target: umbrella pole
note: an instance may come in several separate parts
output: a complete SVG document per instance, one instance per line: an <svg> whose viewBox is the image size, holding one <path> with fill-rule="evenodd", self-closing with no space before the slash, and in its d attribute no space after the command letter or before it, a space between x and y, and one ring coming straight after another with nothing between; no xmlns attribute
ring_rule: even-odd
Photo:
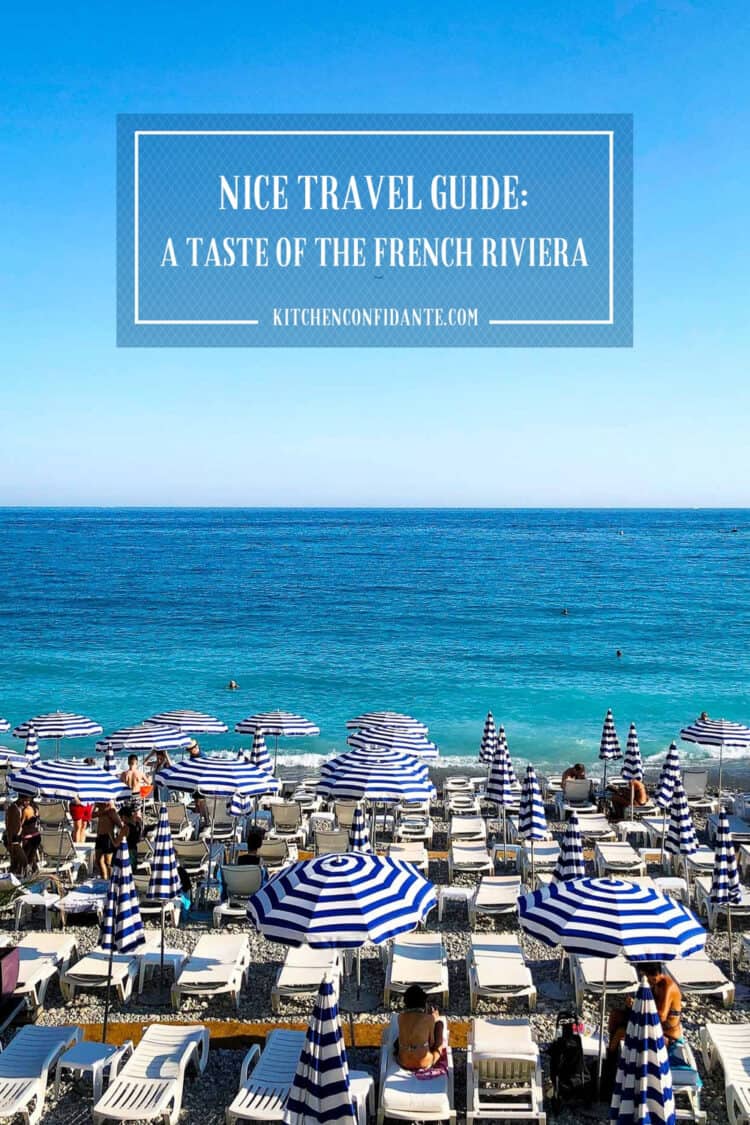
<svg viewBox="0 0 750 1125"><path fill-rule="evenodd" d="M599 1095L601 1090L601 1085L603 1065L604 1035L604 1027L606 1011L607 971L608 959L604 957L603 976L602 995L600 1011L600 1027L597 1074L597 1095Z"/></svg>
<svg viewBox="0 0 750 1125"><path fill-rule="evenodd" d="M734 981L734 966L733 949L732 934L731 911L731 904L727 903L727 928L729 948L729 975L731 980Z"/></svg>
<svg viewBox="0 0 750 1125"><path fill-rule="evenodd" d="M160 960L160 990L163 990L164 986L164 968L165 946L165 919L166 903L163 901L161 908L161 937Z"/></svg>
<svg viewBox="0 0 750 1125"><path fill-rule="evenodd" d="M535 879L535 868L534 845L534 840L532 836L530 843L531 845L531 880L532 890L534 889Z"/></svg>
<svg viewBox="0 0 750 1125"><path fill-rule="evenodd" d="M661 855L660 864L663 874L665 861L665 849L666 827L667 818L666 809L663 810L663 820L661 840Z"/></svg>
<svg viewBox="0 0 750 1125"><path fill-rule="evenodd" d="M105 996L105 1002L102 1033L102 1043L106 1043L108 1026L109 1015L111 994L111 984L114 949L114 932L111 938L109 953L107 976L107 982ZM114 919L113 921L113 930L114 928Z"/></svg>
<svg viewBox="0 0 750 1125"><path fill-rule="evenodd" d="M209 851L208 872L208 876L206 888L206 902L208 899L208 894L210 889L212 876L213 851L214 845L214 832L216 809L217 799L217 795L214 794L211 824Z"/></svg>
<svg viewBox="0 0 750 1125"><path fill-rule="evenodd" d="M607 768L607 760L605 757L604 762L602 784L601 796L600 800L601 802L602 808L606 808L606 790Z"/></svg>
<svg viewBox="0 0 750 1125"><path fill-rule="evenodd" d="M275 775L277 770L278 754L278 733L274 736L275 738L275 743L274 766L274 773Z"/></svg>
<svg viewBox="0 0 750 1125"><path fill-rule="evenodd" d="M719 779L718 780L718 793L719 801L721 801L722 795L723 760L723 752L724 746L723 741L720 745Z"/></svg>

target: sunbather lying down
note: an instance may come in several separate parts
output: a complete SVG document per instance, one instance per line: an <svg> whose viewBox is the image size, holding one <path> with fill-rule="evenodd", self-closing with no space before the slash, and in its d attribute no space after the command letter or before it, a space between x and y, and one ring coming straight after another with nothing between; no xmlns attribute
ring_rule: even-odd
<svg viewBox="0 0 750 1125"><path fill-rule="evenodd" d="M404 994L404 1011L399 1015L398 1024L399 1035L394 1044L394 1052L401 1067L415 1072L441 1069L446 1066L446 1030L445 1025L436 1008L429 1003L426 993L417 985L411 985Z"/></svg>

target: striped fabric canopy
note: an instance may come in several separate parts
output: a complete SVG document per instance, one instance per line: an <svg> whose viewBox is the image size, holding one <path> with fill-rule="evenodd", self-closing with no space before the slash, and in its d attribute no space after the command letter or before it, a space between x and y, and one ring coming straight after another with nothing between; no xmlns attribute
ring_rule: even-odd
<svg viewBox="0 0 750 1125"><path fill-rule="evenodd" d="M192 738L175 726L168 726L149 721L135 726L121 729L107 736L96 744L97 751L105 751L108 745L114 752L139 752L157 750L174 750L183 749L191 744Z"/></svg>
<svg viewBox="0 0 750 1125"><path fill-rule="evenodd" d="M106 772L113 774L117 772L117 768L114 751L111 745L108 743L104 750L104 760L103 767Z"/></svg>
<svg viewBox="0 0 750 1125"><path fill-rule="evenodd" d="M673 800L676 786L681 783L680 762L679 752L674 741L670 745L660 773L657 790L654 796L655 803L664 810L670 808Z"/></svg>
<svg viewBox="0 0 750 1125"><path fill-rule="evenodd" d="M0 717L0 733L6 733L10 731L11 727L10 722L4 718Z"/></svg>
<svg viewBox="0 0 750 1125"><path fill-rule="evenodd" d="M350 832L350 845L352 852L369 853L372 851L366 822L363 809L361 805L357 805L354 811Z"/></svg>
<svg viewBox="0 0 750 1125"><path fill-rule="evenodd" d="M389 711L376 711L362 714L347 722L346 727L354 730L366 727L372 729L384 728L399 731L406 734L419 734L427 736L428 732L427 725L412 717L401 713Z"/></svg>
<svg viewBox="0 0 750 1125"><path fill-rule="evenodd" d="M199 757L190 758L161 770L154 777L155 784L176 791L200 791L204 796L230 797L237 792L250 796L254 796L279 791L279 782L267 773L257 769L249 763L225 758Z"/></svg>
<svg viewBox="0 0 750 1125"><path fill-rule="evenodd" d="M676 1114L670 1063L659 1017L650 987L643 977L628 1021L624 1042L620 1052L609 1116L612 1125L676 1125Z"/></svg>
<svg viewBox="0 0 750 1125"><path fill-rule="evenodd" d="M498 744L502 746L507 762L507 766L513 787L518 789L518 782L510 753L504 726L501 724L498 728Z"/></svg>
<svg viewBox="0 0 750 1125"><path fill-rule="evenodd" d="M375 751L363 749L344 754L330 760L323 765L317 791L321 796L358 800L366 799L378 803L391 803L401 801L428 801L434 794L434 787L429 779L426 764L412 756L392 751Z"/></svg>
<svg viewBox="0 0 750 1125"><path fill-rule="evenodd" d="M497 731L492 712L488 712L485 722L479 750L479 762L484 765L491 766L494 758L498 740Z"/></svg>
<svg viewBox="0 0 750 1125"><path fill-rule="evenodd" d="M621 770L621 776L628 781L643 781L644 774L643 765L635 723L630 723L625 756Z"/></svg>
<svg viewBox="0 0 750 1125"><path fill-rule="evenodd" d="M681 780L676 786L670 812L670 816L668 829L664 844L664 851L674 855L689 855L698 850L698 843L684 787Z"/></svg>
<svg viewBox="0 0 750 1125"><path fill-rule="evenodd" d="M123 840L118 847L113 858L112 871L100 933L99 944L102 949L109 950L122 954L133 952L146 942L138 901L138 897L133 880L130 856L127 841Z"/></svg>
<svg viewBox="0 0 750 1125"><path fill-rule="evenodd" d="M599 760L607 761L618 759L622 756L618 738L615 727L612 710L608 708L605 718L600 741L599 756Z"/></svg>
<svg viewBox="0 0 750 1125"><path fill-rule="evenodd" d="M707 716L702 715L687 727L682 729L680 733L683 740L703 745L750 749L750 727L743 724L723 719L711 719Z"/></svg>
<svg viewBox="0 0 750 1125"><path fill-rule="evenodd" d="M26 739L25 755L26 765L32 765L41 761L41 758L36 730L33 724L28 724Z"/></svg>
<svg viewBox="0 0 750 1125"><path fill-rule="evenodd" d="M347 737L347 742L352 748L359 749L371 748L392 750L408 754L427 760L436 760L438 756L438 747L424 735L405 733L395 729L365 727L357 730Z"/></svg>
<svg viewBox="0 0 750 1125"><path fill-rule="evenodd" d="M486 796L488 801L494 802L500 808L506 808L518 799L513 788L514 777L507 748L507 743L496 738L496 744L487 784Z"/></svg>
<svg viewBox="0 0 750 1125"><path fill-rule="evenodd" d="M228 726L220 720L210 715L195 710L175 710L160 713L145 722L176 727L183 734L221 734L228 732Z"/></svg>
<svg viewBox="0 0 750 1125"><path fill-rule="evenodd" d="M577 814L574 809L570 814L562 841L560 855L552 877L559 882L564 882L582 878L585 874L585 865L582 838Z"/></svg>
<svg viewBox="0 0 750 1125"><path fill-rule="evenodd" d="M52 761L42 761L10 775L9 786L16 791L61 800L69 800L75 797L85 804L112 800L127 801L132 798L131 791L116 778L97 766L65 760Z"/></svg>
<svg viewBox="0 0 750 1125"><path fill-rule="evenodd" d="M74 713L56 712L37 716L17 726L13 732L15 737L25 739L29 726L34 726L39 740L54 739L94 737L102 733L102 727L91 719Z"/></svg>
<svg viewBox="0 0 750 1125"><path fill-rule="evenodd" d="M247 816L251 808L251 797L235 791L231 798L228 811L230 816L237 817Z"/></svg>
<svg viewBox="0 0 750 1125"><path fill-rule="evenodd" d="M304 717L290 712L277 710L264 713L257 713L237 723L235 727L235 732L243 734L253 734L257 730L276 737L296 737L317 736L321 733L319 727Z"/></svg>
<svg viewBox="0 0 750 1125"><path fill-rule="evenodd" d="M273 766L262 731L256 730L253 735L253 743L250 753L244 755L245 760L259 770L269 773L273 773Z"/></svg>
<svg viewBox="0 0 750 1125"><path fill-rule="evenodd" d="M309 1024L304 1044L284 1109L283 1118L284 1125L354 1125L357 1120L357 1107L351 1092L347 1056L341 1029L334 982L330 974L326 973L321 982Z"/></svg>
<svg viewBox="0 0 750 1125"><path fill-rule="evenodd" d="M153 854L151 858L151 870L147 892L147 899L158 901L171 901L180 894L182 887L179 877L166 804L161 804L159 820L153 846Z"/></svg>
<svg viewBox="0 0 750 1125"><path fill-rule="evenodd" d="M520 839L531 841L538 841L546 839L548 834L546 818L540 789L533 765L529 764L522 787L519 810L518 835Z"/></svg>
<svg viewBox="0 0 750 1125"><path fill-rule="evenodd" d="M669 960L699 952L705 947L706 934L691 911L680 902L649 888L618 879L602 878L584 878L569 882L553 882L518 898L520 924L524 931L552 946L560 945L569 953L610 957L623 953L628 959L638 961Z"/></svg>
<svg viewBox="0 0 750 1125"><path fill-rule="evenodd" d="M720 811L715 842L715 857L712 881L709 897L711 902L717 906L725 906L738 905L742 900L742 892L738 870L737 857L733 844L726 810L722 807Z"/></svg>
<svg viewBox="0 0 750 1125"><path fill-rule="evenodd" d="M392 858L370 854L349 852L326 855L293 864L275 876L249 899L248 914L259 930L269 939L292 945L308 944L315 948L355 949L370 941L378 944L414 929L436 904L435 889L412 864Z"/></svg>

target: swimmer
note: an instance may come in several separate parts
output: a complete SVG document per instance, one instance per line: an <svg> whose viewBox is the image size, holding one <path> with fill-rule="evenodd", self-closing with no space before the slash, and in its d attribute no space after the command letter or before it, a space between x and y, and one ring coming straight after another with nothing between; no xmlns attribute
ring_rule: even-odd
<svg viewBox="0 0 750 1125"><path fill-rule="evenodd" d="M622 651L619 649L617 649L616 652L616 657L619 658L617 659L622 658Z"/></svg>
<svg viewBox="0 0 750 1125"><path fill-rule="evenodd" d="M234 691L239 689L239 684L232 678L227 685L227 690Z"/></svg>
<svg viewBox="0 0 750 1125"><path fill-rule="evenodd" d="M566 607L561 610L561 615L563 616L567 616L569 615L569 611Z"/></svg>

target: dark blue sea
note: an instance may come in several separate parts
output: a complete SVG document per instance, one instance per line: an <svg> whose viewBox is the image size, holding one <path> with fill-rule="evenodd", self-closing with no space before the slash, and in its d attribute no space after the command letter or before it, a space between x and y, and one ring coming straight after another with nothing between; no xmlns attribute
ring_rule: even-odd
<svg viewBox="0 0 750 1125"><path fill-rule="evenodd" d="M321 737L283 744L283 755L317 755L345 747L345 720L366 708L404 709L426 722L444 757L475 758L487 709L505 726L513 757L545 766L594 757L606 708L612 706L622 743L633 720L645 753L658 754L699 711L750 722L750 513L745 511L529 510L140 510L0 509L0 713L14 723L52 709L81 710L111 731L164 709L206 709L232 724L249 713L278 707L301 712L321 725ZM239 746L239 735L205 740L207 750ZM71 741L63 752L80 755L90 747ZM226 691L230 677L241 684L238 693Z"/></svg>

